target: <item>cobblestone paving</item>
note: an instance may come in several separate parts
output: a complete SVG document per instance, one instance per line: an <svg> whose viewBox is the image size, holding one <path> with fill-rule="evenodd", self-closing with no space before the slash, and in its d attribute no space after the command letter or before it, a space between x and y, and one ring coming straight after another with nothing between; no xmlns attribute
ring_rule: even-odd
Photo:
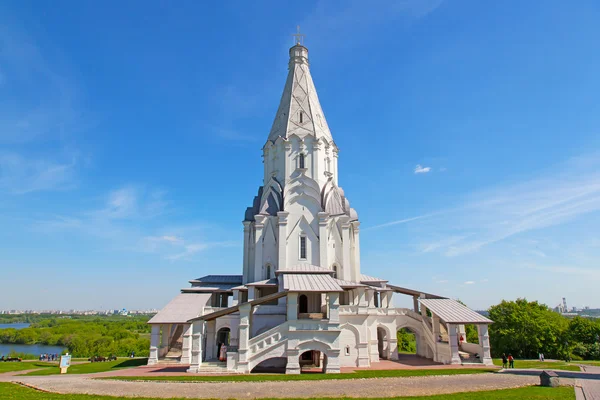
<svg viewBox="0 0 600 400"><path fill-rule="evenodd" d="M577 399L593 400L600 400L600 379L577 379L577 384L583 389L578 394ZM585 372L587 373L600 375L600 367L589 366L585 366ZM580 393L583 395L581 397Z"/></svg>
<svg viewBox="0 0 600 400"><path fill-rule="evenodd" d="M272 397L280 398L301 397L381 397L427 395L510 388L534 384L539 382L539 377L501 374L482 374L480 375L464 375L344 380L305 381L269 382L230 382L226 383L214 382L183 383L171 382L133 382L102 380L95 380L87 376L76 375L66 376L22 376L11 379L43 390L60 393L80 393L119 396L137 396L167 398L174 397L197 398L249 398Z"/></svg>

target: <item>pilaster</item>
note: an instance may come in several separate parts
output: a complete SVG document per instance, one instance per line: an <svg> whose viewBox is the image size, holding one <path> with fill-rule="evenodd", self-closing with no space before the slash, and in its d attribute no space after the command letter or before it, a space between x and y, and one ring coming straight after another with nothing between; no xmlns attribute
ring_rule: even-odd
<svg viewBox="0 0 600 400"><path fill-rule="evenodd" d="M329 296L329 323L332 324L338 324L338 326L340 322L339 317L339 293L337 292L330 292L328 298Z"/></svg>
<svg viewBox="0 0 600 400"><path fill-rule="evenodd" d="M255 254L254 271L250 272L249 276L251 276L253 282L262 280L263 254L263 235L264 223L267 217L263 215L257 214L255 217L255 225L254 223L255 231Z"/></svg>
<svg viewBox="0 0 600 400"><path fill-rule="evenodd" d="M192 373L198 373L202 362L202 348L203 338L205 326L204 321L199 320L192 323L191 355L190 366L187 372Z"/></svg>
<svg viewBox="0 0 600 400"><path fill-rule="evenodd" d="M343 267L347 272L349 269L351 276L350 274L351 281L358 281L356 274L351 264L350 257L350 224L348 221L349 217L342 217L340 219L342 230L342 242L343 247L342 256Z"/></svg>
<svg viewBox="0 0 600 400"><path fill-rule="evenodd" d="M277 213L278 219L278 264L277 269L281 270L287 268L287 228L289 212L284 211L280 211Z"/></svg>
<svg viewBox="0 0 600 400"><path fill-rule="evenodd" d="M287 321L296 321L298 316L298 293L292 292L291 292L287 294ZM290 328L292 328L292 324L290 324Z"/></svg>
<svg viewBox="0 0 600 400"><path fill-rule="evenodd" d="M243 283L247 283L250 282L250 273L249 275L250 267L250 239L251 221L243 221L244 231L243 255Z"/></svg>
<svg viewBox="0 0 600 400"><path fill-rule="evenodd" d="M459 355L458 342L458 332L456 324L448 324L448 332L449 342L451 353L451 364L461 364L461 360Z"/></svg>
<svg viewBox="0 0 600 400"><path fill-rule="evenodd" d="M329 268L328 254L328 250L327 225L329 214L325 212L320 212L316 215L318 216L319 236L319 242L320 268ZM341 277L337 277L341 279Z"/></svg>
<svg viewBox="0 0 600 400"><path fill-rule="evenodd" d="M248 347L250 332L250 317L252 306L249 304L244 304L239 307L240 315L239 329L239 333L238 364L239 372L248 372L248 362L247 358L248 354Z"/></svg>
<svg viewBox="0 0 600 400"><path fill-rule="evenodd" d="M182 353L180 361L180 364L190 364L191 360L192 340L192 324L188 323L183 324L183 330L182 335L183 339L182 346Z"/></svg>
<svg viewBox="0 0 600 400"><path fill-rule="evenodd" d="M360 222L358 221L353 221L352 223L354 235L354 264L351 269L353 274L352 279L354 281L358 281L360 274L361 269L360 264L360 240L359 236L360 228L359 230Z"/></svg>

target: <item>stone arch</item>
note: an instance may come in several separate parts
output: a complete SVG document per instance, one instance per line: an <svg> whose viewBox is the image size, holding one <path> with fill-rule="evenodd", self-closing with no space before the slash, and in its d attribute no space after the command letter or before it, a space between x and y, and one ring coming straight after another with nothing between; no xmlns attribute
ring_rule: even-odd
<svg viewBox="0 0 600 400"><path fill-rule="evenodd" d="M379 357L381 359L386 359L390 358L390 353L389 355L391 337L389 328L384 325L379 324L376 329L377 335L377 341Z"/></svg>
<svg viewBox="0 0 600 400"><path fill-rule="evenodd" d="M340 345L340 366L345 367L358 367L361 350L360 346L361 340L360 331L350 323L347 322L340 326L340 330L341 332L339 337Z"/></svg>
<svg viewBox="0 0 600 400"><path fill-rule="evenodd" d="M314 339L301 343L296 347L299 352L302 352L308 350L315 350L325 352L331 350L331 346L328 344L324 342Z"/></svg>

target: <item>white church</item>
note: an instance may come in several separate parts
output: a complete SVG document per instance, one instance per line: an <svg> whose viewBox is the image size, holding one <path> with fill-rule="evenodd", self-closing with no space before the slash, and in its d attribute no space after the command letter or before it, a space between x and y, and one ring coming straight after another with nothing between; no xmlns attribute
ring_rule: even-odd
<svg viewBox="0 0 600 400"><path fill-rule="evenodd" d="M339 184L338 149L323 113L309 69L308 50L300 41L289 50L288 75L275 119L263 149L264 179L244 217L243 269L241 275L209 275L196 279L148 322L152 325L149 365L161 363L186 365L189 373L244 373L278 370L297 375L307 368L318 368L327 373L339 373L341 367L369 367L384 360L398 360L397 332L404 327L414 333L417 341L416 356L447 364L480 363L491 366L488 326L492 321L451 299L393 285L386 280L362 273L360 262L360 223L357 213ZM394 293L413 297L412 309L394 307L392 302ZM478 344L466 342L465 324L476 324L478 331Z"/></svg>

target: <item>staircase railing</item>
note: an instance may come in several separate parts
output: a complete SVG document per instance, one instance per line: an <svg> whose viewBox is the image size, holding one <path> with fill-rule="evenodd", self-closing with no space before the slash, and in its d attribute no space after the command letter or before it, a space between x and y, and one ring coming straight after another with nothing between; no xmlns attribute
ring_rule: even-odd
<svg viewBox="0 0 600 400"><path fill-rule="evenodd" d="M250 353L249 358L250 358L255 354L268 347L270 347L275 344L286 338L287 338L288 322L285 322L272 328L263 333L252 338L248 342L248 348Z"/></svg>

